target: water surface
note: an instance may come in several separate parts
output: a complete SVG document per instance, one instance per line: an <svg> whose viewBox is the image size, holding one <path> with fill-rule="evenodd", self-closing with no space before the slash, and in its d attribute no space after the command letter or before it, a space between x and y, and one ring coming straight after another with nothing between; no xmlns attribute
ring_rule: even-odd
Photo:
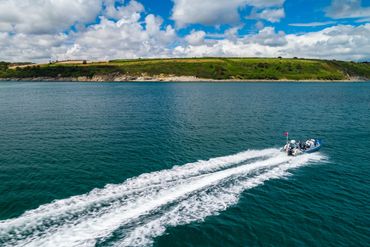
<svg viewBox="0 0 370 247"><path fill-rule="evenodd" d="M34 245L63 243L67 246L84 244L94 246L356 246L366 246L370 241L370 183L370 83L45 83L0 82L0 245ZM320 153L297 159L291 159L281 155L277 148L284 144L284 131L289 131L294 138L320 137L326 145Z"/></svg>

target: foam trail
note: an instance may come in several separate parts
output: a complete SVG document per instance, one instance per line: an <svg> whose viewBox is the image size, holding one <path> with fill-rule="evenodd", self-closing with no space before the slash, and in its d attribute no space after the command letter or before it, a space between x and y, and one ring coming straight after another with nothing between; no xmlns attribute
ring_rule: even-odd
<svg viewBox="0 0 370 247"><path fill-rule="evenodd" d="M214 188L213 190L197 194L181 202L168 212L162 216L143 225L136 228L125 236L118 242L114 243L113 247L136 246L150 246L153 242L154 238L163 235L165 232L167 227L171 227L188 224L192 222L202 220L208 216L216 214L237 203L242 192L260 185L269 180L273 179L282 178L291 175L288 170L296 168L306 164L309 162L318 162L324 158L320 155L312 155L309 157L304 157L276 167L253 177L245 179L239 178L237 183L231 183L229 186L225 185Z"/></svg>
<svg viewBox="0 0 370 247"><path fill-rule="evenodd" d="M139 177L130 179L123 183L118 185L108 185L102 189L95 189L89 193L54 202L50 204L43 205L36 209L27 212L18 218L4 221L0 221L0 230L9 225L16 227L42 220L44 218L48 219L57 215L70 215L85 209L90 206L102 203L126 196L131 196L142 191L147 191L156 187L160 187L175 181L175 182L195 176L225 168L249 159L260 158L266 156L270 156L277 153L277 149L268 149L260 151L254 150L239 153L234 155L210 159L209 161L200 161L182 166L173 167L172 169L155 172L148 174L143 174Z"/></svg>
<svg viewBox="0 0 370 247"><path fill-rule="evenodd" d="M226 208L236 202L240 193L251 185L257 185L277 176L275 171L280 171L280 175L285 174L287 170L314 160L315 156L304 156L293 159L281 154L275 148L259 151L249 151L229 156L193 163L167 170L147 174L131 179L120 185L110 185L100 190L95 190L87 194L66 199L42 206L36 210L32 210L17 218L0 222L0 244L3 240L5 246L94 246L97 241L105 241L114 232L118 229L126 226L133 225L130 230L126 229L121 246L145 245L150 244L152 238L163 233L165 226L191 222L190 219L198 220ZM203 213L196 211L189 216L189 210L178 211L182 208L187 208L187 205L198 205L190 208L201 208ZM147 228L158 229L150 234L144 234ZM264 171L259 175L249 178L255 171ZM211 198L219 203L212 205L206 199ZM163 209L168 205L175 205L174 210ZM151 215L162 214L152 221ZM141 240L134 236L142 236ZM173 219L183 219L178 222ZM227 183L234 181L231 185Z"/></svg>
<svg viewBox="0 0 370 247"><path fill-rule="evenodd" d="M117 185L108 185L101 189L95 189L86 194L72 197L67 199L56 201L50 204L43 205L36 209L27 212L18 218L4 221L0 221L0 230L10 224L14 226L19 226L30 223L44 218L48 218L54 215L71 214L92 205L96 203L102 203L120 197L152 188L157 185L158 186L175 181L195 176L225 168L239 163L249 159L259 158L273 155L277 153L277 149L266 149L261 151L253 150L243 152L233 155L216 158L211 159L207 161L200 161L180 166L176 166L171 169L142 175L136 178L129 179L125 183Z"/></svg>

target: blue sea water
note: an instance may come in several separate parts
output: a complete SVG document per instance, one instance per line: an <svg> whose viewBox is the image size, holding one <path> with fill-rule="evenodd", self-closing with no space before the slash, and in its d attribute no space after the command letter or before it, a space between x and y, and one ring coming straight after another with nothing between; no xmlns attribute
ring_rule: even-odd
<svg viewBox="0 0 370 247"><path fill-rule="evenodd" d="M369 246L370 240L370 83L51 83L0 82L0 246L226 246ZM289 131L292 138L300 139L315 137L324 139L324 147L319 153L295 158L287 157L277 149L285 143L284 131Z"/></svg>

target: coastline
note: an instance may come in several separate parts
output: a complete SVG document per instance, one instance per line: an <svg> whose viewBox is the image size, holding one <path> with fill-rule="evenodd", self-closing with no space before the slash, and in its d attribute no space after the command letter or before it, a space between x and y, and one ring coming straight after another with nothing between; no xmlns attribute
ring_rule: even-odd
<svg viewBox="0 0 370 247"><path fill-rule="evenodd" d="M0 78L0 82L3 81L26 82L102 82L100 83L109 82L213 82L215 83L219 82L223 83L224 82L298 82L339 82L366 82L370 81L370 79L360 78L355 77L343 80L329 80L307 79L302 80L282 79L277 80L271 79L234 79L218 80L214 79L200 78L193 76L137 76L139 77L131 76L121 76L104 75L100 76L94 76L90 78L85 76L79 77L43 77L21 78Z"/></svg>
<svg viewBox="0 0 370 247"><path fill-rule="evenodd" d="M299 82L362 82L370 80L370 64L344 61L272 58L187 58L177 59L148 59L116 60L100 62L96 61L62 61L48 64L14 65L6 62L0 71L0 81L37 81L56 82L60 81L77 82L215 82Z"/></svg>

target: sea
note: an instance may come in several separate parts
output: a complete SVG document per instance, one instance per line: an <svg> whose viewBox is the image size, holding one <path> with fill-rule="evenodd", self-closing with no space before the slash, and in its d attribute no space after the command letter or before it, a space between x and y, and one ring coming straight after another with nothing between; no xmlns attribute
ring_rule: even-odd
<svg viewBox="0 0 370 247"><path fill-rule="evenodd" d="M292 82L220 83L195 82L167 83L163 82L117 83L35 82L0 82L0 246L102 246L215 247L280 246L370 246L370 82L346 83ZM285 132L289 132L290 139L301 140L312 138L322 139L323 146L320 152L290 158L279 150L286 142Z"/></svg>

